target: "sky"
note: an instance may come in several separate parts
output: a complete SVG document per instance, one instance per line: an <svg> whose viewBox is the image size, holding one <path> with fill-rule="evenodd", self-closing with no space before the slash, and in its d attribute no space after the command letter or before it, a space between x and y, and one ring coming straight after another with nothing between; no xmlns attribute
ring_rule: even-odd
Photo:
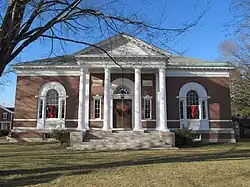
<svg viewBox="0 0 250 187"><path fill-rule="evenodd" d="M184 22L194 20L204 10L209 9L197 25L193 28L177 39L175 41L175 38L167 45L177 51L185 51L184 56L186 56L213 61L218 59L219 57L218 45L229 36L227 31L226 33L224 25L230 20L229 4L228 0L211 0L209 4L207 4L208 0L162 0L163 4L156 3L158 1L136 0L128 0L127 2L129 6L121 11L129 14L131 10L129 7L141 7L143 15L145 15L147 20L151 20L153 22L157 22L164 12L164 26L168 27L177 26ZM0 89L0 105L10 106L14 106L15 101L16 79L16 75L13 73L1 79L8 82ZM37 41L24 50L22 52L18 57L18 61L28 61L47 57L50 50L50 48L41 41ZM55 49L58 55L73 53L83 48L83 46L75 44L68 44L65 48L65 50ZM90 38L89 42L99 41ZM94 1L98 4L98 0Z"/></svg>

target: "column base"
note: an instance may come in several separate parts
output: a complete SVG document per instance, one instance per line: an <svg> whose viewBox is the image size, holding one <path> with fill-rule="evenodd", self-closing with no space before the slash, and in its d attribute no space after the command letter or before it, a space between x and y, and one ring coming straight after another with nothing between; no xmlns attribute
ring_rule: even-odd
<svg viewBox="0 0 250 187"><path fill-rule="evenodd" d="M144 130L140 128L134 128L133 131L139 132L143 132Z"/></svg>
<svg viewBox="0 0 250 187"><path fill-rule="evenodd" d="M110 128L102 128L101 131L112 132L112 129Z"/></svg>
<svg viewBox="0 0 250 187"><path fill-rule="evenodd" d="M86 129L79 128L76 129L77 131L86 132Z"/></svg>
<svg viewBox="0 0 250 187"><path fill-rule="evenodd" d="M170 132L170 130L165 128L158 128L155 130L162 132Z"/></svg>

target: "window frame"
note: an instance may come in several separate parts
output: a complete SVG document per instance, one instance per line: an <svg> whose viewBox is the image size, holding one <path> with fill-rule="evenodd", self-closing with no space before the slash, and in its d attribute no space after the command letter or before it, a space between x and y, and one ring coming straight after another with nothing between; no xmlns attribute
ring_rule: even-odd
<svg viewBox="0 0 250 187"><path fill-rule="evenodd" d="M8 113L7 112L3 112L2 120L3 118L3 120L7 120L8 118Z"/></svg>
<svg viewBox="0 0 250 187"><path fill-rule="evenodd" d="M195 90L191 89L187 92L186 97L186 107L185 105L186 109L186 119L189 120L200 120L201 118L200 103L200 98L198 92ZM198 118L188 118L188 112L187 108L190 106L192 106L192 105L187 105L189 104L188 102L188 94L191 92L195 92L193 93L197 94L197 98L195 99L198 99L194 101L196 102L198 103L195 105L193 105L199 107L198 108ZM192 100L190 101L189 101L190 103L193 102Z"/></svg>
<svg viewBox="0 0 250 187"><path fill-rule="evenodd" d="M56 123L60 124L61 128L65 128L66 108L67 102L67 98L69 97L66 93L66 91L64 87L61 83L57 82L47 82L49 83L45 83L40 89L37 96L35 96L37 99L37 129L41 129L52 128ZM47 103L46 101L47 97L46 97L49 90L50 90L53 89L57 91L58 95L58 113L57 118L47 118L46 115L46 107ZM64 112L64 118L61 118L62 114L62 111L61 102L63 100L65 105Z"/></svg>
<svg viewBox="0 0 250 187"><path fill-rule="evenodd" d="M98 94L95 96L93 96L93 119L102 119L102 96L99 96ZM99 109L99 116L100 117L96 118L96 107L95 102L98 100L100 102Z"/></svg>
<svg viewBox="0 0 250 187"><path fill-rule="evenodd" d="M206 89L200 84L196 82L188 82L184 84L183 85L180 89L179 94L176 98L178 98L179 102L179 113L180 127L182 127L189 123L190 122L197 125L198 123L200 124L202 123L204 128L209 128L209 123L208 104L208 99L210 98L207 94ZM187 119L187 101L186 97L188 92L192 90L194 90L198 94L199 108L199 119ZM181 119L180 112L180 101L183 101L183 105L184 113L183 119ZM206 118L203 118L202 107L202 101L205 101L205 108Z"/></svg>
<svg viewBox="0 0 250 187"><path fill-rule="evenodd" d="M144 106L143 104L144 108L144 119L147 120L151 120L152 118L152 98L154 97L147 95L143 97L144 102L143 100ZM146 101L149 101L150 103L149 108L150 106L149 110L149 113L150 117L148 118L146 118Z"/></svg>

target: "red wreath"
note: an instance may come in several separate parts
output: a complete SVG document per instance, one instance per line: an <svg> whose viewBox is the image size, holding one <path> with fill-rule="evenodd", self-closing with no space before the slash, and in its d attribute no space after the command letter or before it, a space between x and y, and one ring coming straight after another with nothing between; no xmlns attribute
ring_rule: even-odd
<svg viewBox="0 0 250 187"><path fill-rule="evenodd" d="M191 111L192 119L195 119L196 112L197 106L192 105L191 107Z"/></svg>
<svg viewBox="0 0 250 187"><path fill-rule="evenodd" d="M48 107L49 111L48 118L54 118L55 117L55 113L54 115L56 107L52 105L51 105Z"/></svg>

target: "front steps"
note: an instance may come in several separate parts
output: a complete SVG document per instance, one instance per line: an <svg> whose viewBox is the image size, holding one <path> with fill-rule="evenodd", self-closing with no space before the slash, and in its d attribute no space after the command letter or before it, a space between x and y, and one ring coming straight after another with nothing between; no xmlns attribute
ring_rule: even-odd
<svg viewBox="0 0 250 187"><path fill-rule="evenodd" d="M83 142L76 142L72 143L70 148L68 149L79 150L86 150L90 149L103 150L117 150L140 149L169 149L173 148L172 145L167 145L169 144L165 143L164 136L166 137L165 133L163 137L159 132L155 131L144 132L126 131L115 131L111 132L97 131L87 131L83 139ZM172 132L167 132L170 133Z"/></svg>

